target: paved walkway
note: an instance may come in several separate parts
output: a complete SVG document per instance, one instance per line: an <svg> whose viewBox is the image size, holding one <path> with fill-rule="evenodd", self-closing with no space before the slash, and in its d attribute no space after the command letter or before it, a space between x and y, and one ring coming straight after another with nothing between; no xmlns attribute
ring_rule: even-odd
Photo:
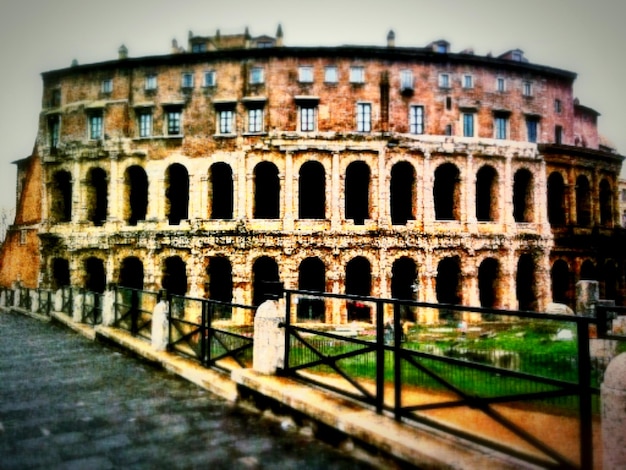
<svg viewBox="0 0 626 470"><path fill-rule="evenodd" d="M366 469L372 466L295 430L284 430L278 422L244 410L182 379L80 336L62 327L14 314L0 312L0 469L52 468L97 470L118 468L147 469L167 468L254 469Z"/></svg>

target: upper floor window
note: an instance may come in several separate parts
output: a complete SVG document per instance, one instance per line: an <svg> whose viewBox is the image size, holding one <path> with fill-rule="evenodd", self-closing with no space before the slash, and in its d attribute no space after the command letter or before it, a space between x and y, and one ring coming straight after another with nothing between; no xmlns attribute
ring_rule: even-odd
<svg viewBox="0 0 626 470"><path fill-rule="evenodd" d="M53 89L51 93L50 106L52 107L56 107L60 106L61 102L61 90L59 89Z"/></svg>
<svg viewBox="0 0 626 470"><path fill-rule="evenodd" d="M168 109L166 115L167 135L172 136L178 136L182 134L182 111L179 109Z"/></svg>
<svg viewBox="0 0 626 470"><path fill-rule="evenodd" d="M254 67L250 70L249 79L249 83L252 84L263 84L264 82L264 69L261 67Z"/></svg>
<svg viewBox="0 0 626 470"><path fill-rule="evenodd" d="M414 82L413 73L411 70L402 70L400 73L400 86L401 90L413 90L414 86Z"/></svg>
<svg viewBox="0 0 626 470"><path fill-rule="evenodd" d="M453 129L451 124L447 124L445 127L445 128L444 132L446 136L451 136L452 134Z"/></svg>
<svg viewBox="0 0 626 470"><path fill-rule="evenodd" d="M112 92L113 84L113 83L112 79L106 79L101 82L101 92L105 94L108 94Z"/></svg>
<svg viewBox="0 0 626 470"><path fill-rule="evenodd" d="M560 125L556 125L555 128L555 143L558 144L562 144L563 136L563 127Z"/></svg>
<svg viewBox="0 0 626 470"><path fill-rule="evenodd" d="M263 108L249 108L248 111L248 133L261 133L263 130Z"/></svg>
<svg viewBox="0 0 626 470"><path fill-rule="evenodd" d="M474 137L474 114L472 113L463 113L463 136L466 137Z"/></svg>
<svg viewBox="0 0 626 470"><path fill-rule="evenodd" d="M311 132L315 131L316 117L316 106L309 104L304 104L299 107L300 115L300 131L305 132Z"/></svg>
<svg viewBox="0 0 626 470"><path fill-rule="evenodd" d="M300 66L298 70L298 79L300 83L312 83L313 81L313 67L311 66Z"/></svg>
<svg viewBox="0 0 626 470"><path fill-rule="evenodd" d="M218 128L220 134L234 134L234 109L223 109L218 112Z"/></svg>
<svg viewBox="0 0 626 470"><path fill-rule="evenodd" d="M556 113L560 114L562 110L562 106L561 101L560 99L555 99L554 102L554 109Z"/></svg>
<svg viewBox="0 0 626 470"><path fill-rule="evenodd" d="M325 83L337 83L338 81L338 71L336 66L326 66L324 70L325 73L324 78Z"/></svg>
<svg viewBox="0 0 626 470"><path fill-rule="evenodd" d="M409 112L409 125L411 134L424 134L424 107L415 105L410 107Z"/></svg>
<svg viewBox="0 0 626 470"><path fill-rule="evenodd" d="M56 114L48 117L49 144L53 150L58 147L60 132L60 116Z"/></svg>
<svg viewBox="0 0 626 470"><path fill-rule="evenodd" d="M439 87L444 88L450 88L450 75L446 73L441 73L443 74L439 74Z"/></svg>
<svg viewBox="0 0 626 470"><path fill-rule="evenodd" d="M144 138L152 136L153 121L152 116L152 111L148 108L147 108L140 111L138 116L139 132L139 137Z"/></svg>
<svg viewBox="0 0 626 470"><path fill-rule="evenodd" d="M522 92L524 96L528 97L532 96L532 85L530 81L524 81L522 84Z"/></svg>
<svg viewBox="0 0 626 470"><path fill-rule="evenodd" d="M494 137L497 139L507 139L508 116L503 115L494 115Z"/></svg>
<svg viewBox="0 0 626 470"><path fill-rule="evenodd" d="M473 80L473 76L467 74L463 76L463 88L470 89L468 88L473 88L474 85Z"/></svg>
<svg viewBox="0 0 626 470"><path fill-rule="evenodd" d="M216 71L212 70L210 71L206 71L204 72L203 81L203 86L206 87L212 87L216 86Z"/></svg>
<svg viewBox="0 0 626 470"><path fill-rule="evenodd" d="M97 140L102 139L103 135L103 116L102 111L95 111L90 114L88 119L89 127L89 138L92 140Z"/></svg>
<svg viewBox="0 0 626 470"><path fill-rule="evenodd" d="M357 103L357 132L371 132L371 103Z"/></svg>
<svg viewBox="0 0 626 470"><path fill-rule="evenodd" d="M501 92L507 91L506 90L506 83L504 78L500 77L499 76L496 80L496 91Z"/></svg>
<svg viewBox="0 0 626 470"><path fill-rule="evenodd" d="M186 89L191 88L193 88L194 83L193 82L193 74L190 72L184 72L182 75L181 87Z"/></svg>
<svg viewBox="0 0 626 470"><path fill-rule="evenodd" d="M144 86L145 90L156 90L157 86L157 78L156 74L150 74L145 77L145 82Z"/></svg>
<svg viewBox="0 0 626 470"><path fill-rule="evenodd" d="M354 66L350 67L350 74L349 78L351 83L361 84L365 82L365 80L364 67L360 66Z"/></svg>
<svg viewBox="0 0 626 470"><path fill-rule="evenodd" d="M539 122L538 118L533 116L526 117L527 138L528 142L536 143L538 138L538 132Z"/></svg>

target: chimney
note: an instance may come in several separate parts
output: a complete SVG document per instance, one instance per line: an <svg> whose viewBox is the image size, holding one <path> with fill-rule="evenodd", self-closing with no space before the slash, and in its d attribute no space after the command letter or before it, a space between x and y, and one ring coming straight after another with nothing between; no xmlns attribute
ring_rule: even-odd
<svg viewBox="0 0 626 470"><path fill-rule="evenodd" d="M390 30L387 36L387 47L391 48L395 47L395 34L393 30Z"/></svg>
<svg viewBox="0 0 626 470"><path fill-rule="evenodd" d="M246 49L250 48L251 38L248 27L246 27L245 30L244 35L245 41L244 46Z"/></svg>
<svg viewBox="0 0 626 470"><path fill-rule="evenodd" d="M123 43L118 50L118 57L120 60L127 59L128 57L128 50L127 48Z"/></svg>
<svg viewBox="0 0 626 470"><path fill-rule="evenodd" d="M283 33L281 24L279 24L277 29L276 36L276 47L283 47Z"/></svg>
<svg viewBox="0 0 626 470"><path fill-rule="evenodd" d="M172 54L176 54L179 53L179 49L178 44L176 39L172 39L172 43L171 50Z"/></svg>

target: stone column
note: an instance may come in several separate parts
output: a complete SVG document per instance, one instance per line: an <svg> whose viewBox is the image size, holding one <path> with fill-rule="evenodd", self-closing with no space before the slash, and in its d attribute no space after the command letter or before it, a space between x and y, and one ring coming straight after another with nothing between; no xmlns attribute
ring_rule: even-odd
<svg viewBox="0 0 626 470"><path fill-rule="evenodd" d="M435 220L433 189L433 185L434 175L432 174L431 163L431 157L430 152L425 152L424 157L423 164L422 183L420 189L422 204L422 223L425 231L428 232L432 231Z"/></svg>
<svg viewBox="0 0 626 470"><path fill-rule="evenodd" d="M283 191L281 191L283 206L282 212L283 216L283 230L294 230L294 202L298 203L294 199L294 187L293 157L290 151L285 152L285 169Z"/></svg>
<svg viewBox="0 0 626 470"><path fill-rule="evenodd" d="M341 225L341 216L340 207L342 198L340 198L340 165L339 154L335 152L332 157L331 180L331 196L329 201L330 205L331 228L335 230L339 229Z"/></svg>
<svg viewBox="0 0 626 470"><path fill-rule="evenodd" d="M513 184L512 163L512 159L511 155L506 155L505 166L505 172L503 180L503 189L504 193L503 206L504 209L503 218L504 229L505 233L515 233L515 222L513 214Z"/></svg>
<svg viewBox="0 0 626 470"><path fill-rule="evenodd" d="M603 469L611 469L626 468L626 427L626 353L622 353L613 359L606 370L601 388L602 420Z"/></svg>
<svg viewBox="0 0 626 470"><path fill-rule="evenodd" d="M461 217L461 221L466 223L469 232L473 233L477 233L476 202L476 173L474 167L473 156L471 153L467 155L466 164L466 168L465 187L463 193L465 196L465 217Z"/></svg>
<svg viewBox="0 0 626 470"><path fill-rule="evenodd" d="M267 300L260 305L255 316L254 325L253 366L253 370L260 373L272 375L280 368L284 367L285 341L285 329L278 327L280 323L285 321L285 309L284 300Z"/></svg>

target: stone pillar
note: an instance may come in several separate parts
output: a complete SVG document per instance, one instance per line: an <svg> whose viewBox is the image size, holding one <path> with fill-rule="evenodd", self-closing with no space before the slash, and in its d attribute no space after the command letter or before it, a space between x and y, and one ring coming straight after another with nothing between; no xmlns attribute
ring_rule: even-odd
<svg viewBox="0 0 626 470"><path fill-rule="evenodd" d="M590 317L595 317L595 307L599 299L599 285L598 281L583 280L578 282L576 285L576 314L581 316Z"/></svg>
<svg viewBox="0 0 626 470"><path fill-rule="evenodd" d="M83 310L84 297L81 291L77 289L73 290L73 294L72 301L73 301L72 320L75 322L81 322L82 318Z"/></svg>
<svg viewBox="0 0 626 470"><path fill-rule="evenodd" d="M115 318L115 294L116 292L114 288L108 288L104 293L102 300L102 324L105 326L110 326L114 324Z"/></svg>
<svg viewBox="0 0 626 470"><path fill-rule="evenodd" d="M332 157L331 180L331 197L329 201L330 205L331 228L335 230L339 229L341 224L341 215L340 208L342 199L340 196L340 165L339 154L335 152Z"/></svg>
<svg viewBox="0 0 626 470"><path fill-rule="evenodd" d="M282 205L283 209L281 211L284 225L282 229L290 231L294 229L294 215L295 213L297 218L297 209L294 208L294 204L297 208L298 201L294 197L294 183L293 157L291 152L287 151L285 155L284 185L281 191L282 198ZM302 197L302 195L298 195L298 197Z"/></svg>
<svg viewBox="0 0 626 470"><path fill-rule="evenodd" d="M278 327L280 323L285 321L285 309L284 300L267 300L258 307L254 322L253 370L260 373L272 375L276 373L277 369L284 366L285 329Z"/></svg>
<svg viewBox="0 0 626 470"><path fill-rule="evenodd" d="M30 288L29 293L31 300L30 304L31 312L34 313L40 313L39 310L39 290L37 289L31 289Z"/></svg>
<svg viewBox="0 0 626 470"><path fill-rule="evenodd" d="M52 310L56 312L60 312L62 310L63 304L63 291L62 289L58 289L54 294L53 299L53 303Z"/></svg>
<svg viewBox="0 0 626 470"><path fill-rule="evenodd" d="M613 359L606 370L601 388L602 420L603 469L611 469L626 468L626 427L626 353L622 353Z"/></svg>
<svg viewBox="0 0 626 470"><path fill-rule="evenodd" d="M166 299L167 297L165 291L159 291L159 300L153 310L152 316L151 343L153 348L158 351L166 351L169 340L169 323L168 319L169 309L169 305Z"/></svg>

